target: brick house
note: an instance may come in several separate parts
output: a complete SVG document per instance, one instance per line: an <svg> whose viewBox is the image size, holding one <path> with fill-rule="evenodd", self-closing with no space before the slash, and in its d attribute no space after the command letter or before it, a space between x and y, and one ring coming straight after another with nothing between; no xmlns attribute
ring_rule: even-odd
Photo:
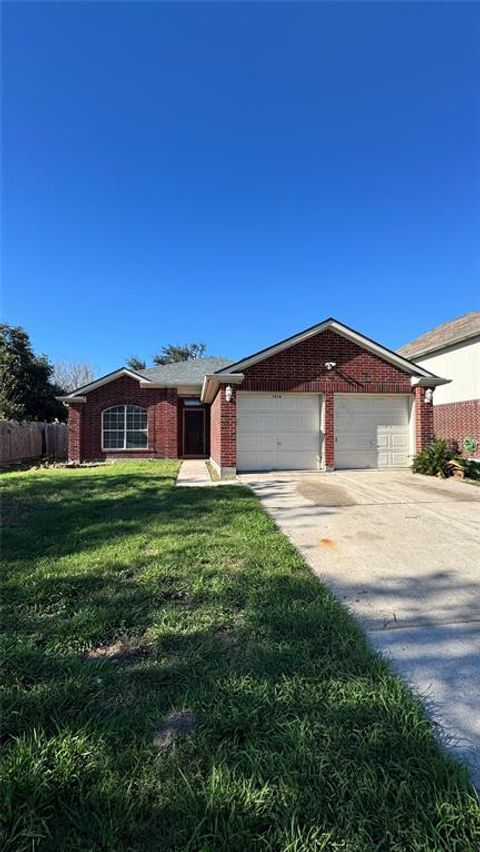
<svg viewBox="0 0 480 852"><path fill-rule="evenodd" d="M459 318L441 325L401 348L399 354L414 361L418 365L448 378L450 382L439 388L434 394L433 405L434 429L436 436L456 442L461 448L465 437L473 437L477 442L476 456L480 457L480 312L471 312Z"/></svg>
<svg viewBox="0 0 480 852"><path fill-rule="evenodd" d="M331 318L235 363L220 359L207 358L135 371L123 367L61 398L69 410L69 460L86 460L133 457L188 458L209 458L223 478L242 470L365 468L408 467L412 457L433 435L432 389L448 381Z"/></svg>

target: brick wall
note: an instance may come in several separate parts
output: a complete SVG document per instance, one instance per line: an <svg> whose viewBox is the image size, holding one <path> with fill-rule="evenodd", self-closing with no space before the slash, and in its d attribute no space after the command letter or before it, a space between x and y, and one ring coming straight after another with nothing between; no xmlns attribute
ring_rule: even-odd
<svg viewBox="0 0 480 852"><path fill-rule="evenodd" d="M413 393L409 374L392 365L331 330L327 330L318 334L244 370L245 380L237 390L249 392L299 392L322 393L325 399L325 463L327 467L334 467L334 393L363 393L378 394ZM234 467L236 463L236 406L224 400L223 387L212 406L211 435L211 456L221 467ZM424 403L424 388L418 388L415 394L416 401L417 448L431 438L433 433L433 407ZM336 368L330 372L324 367L327 361L336 361Z"/></svg>
<svg viewBox="0 0 480 852"><path fill-rule="evenodd" d="M236 387L232 386L232 398L228 403L225 397L225 389L228 383L221 385L216 397L210 408L210 425L211 429L210 446L210 455L220 468L236 468Z"/></svg>
<svg viewBox="0 0 480 852"><path fill-rule="evenodd" d="M88 393L86 403L75 406L71 405L69 409L69 456L70 460L85 459L160 457L175 458L178 453L177 441L178 401L176 389L151 389L141 388L139 382L127 376L123 376ZM103 410L109 407L122 404L132 404L141 406L147 410L148 437L148 447L144 450L121 451L117 450L102 450L101 431L101 415Z"/></svg>
<svg viewBox="0 0 480 852"><path fill-rule="evenodd" d="M240 386L241 391L304 392L330 392L398 393L411 392L410 376L401 370L332 331L327 330L281 352L245 370L245 382ZM326 371L325 363L329 361L335 361L337 366L333 372Z"/></svg>
<svg viewBox="0 0 480 852"><path fill-rule="evenodd" d="M456 441L461 449L465 437L474 437L480 445L480 399L464 401L433 406L434 427L435 435L448 441ZM480 446L474 454L480 459Z"/></svg>
<svg viewBox="0 0 480 852"><path fill-rule="evenodd" d="M245 391L323 393L325 398L325 460L327 467L334 467L334 393L412 393L410 376L401 370L329 329L244 370L246 379L239 389ZM136 380L125 375L90 392L85 404L71 405L69 411L69 459L90 459L116 457L175 457L179 454L178 441L179 404L176 389L142 389ZM140 451L103 451L101 447L101 414L104 409L118 404L137 404L147 409L148 427L148 448ZM232 400L227 403L223 383L211 407L211 457L221 468L236 468L236 386L232 388ZM433 436L433 406L424 404L424 389L416 389L416 402L417 449ZM326 361L336 361L336 368L330 372L325 369Z"/></svg>
<svg viewBox="0 0 480 852"><path fill-rule="evenodd" d="M425 404L425 393L426 389L418 386L415 390L415 422L416 444L416 452L418 452L428 443L434 438L433 412L433 404Z"/></svg>

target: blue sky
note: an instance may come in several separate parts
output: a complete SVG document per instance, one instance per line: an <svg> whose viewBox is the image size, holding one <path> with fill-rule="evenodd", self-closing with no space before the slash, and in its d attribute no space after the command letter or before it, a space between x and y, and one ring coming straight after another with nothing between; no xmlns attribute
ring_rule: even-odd
<svg viewBox="0 0 480 852"><path fill-rule="evenodd" d="M26 327L36 348L52 357L92 361L99 374L118 367L131 352L149 357L167 342L206 341L209 353L238 358L332 315L392 348L441 322L479 307L480 233L479 5L472 3L4 3L4 75L3 314L8 321Z"/></svg>

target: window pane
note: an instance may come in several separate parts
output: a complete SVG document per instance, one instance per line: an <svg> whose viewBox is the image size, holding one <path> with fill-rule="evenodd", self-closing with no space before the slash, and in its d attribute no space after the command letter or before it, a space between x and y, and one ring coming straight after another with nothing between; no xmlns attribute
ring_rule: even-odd
<svg viewBox="0 0 480 852"><path fill-rule="evenodd" d="M123 405L122 407L117 407L106 410L103 415L103 421L105 429L124 429L124 418L125 414Z"/></svg>
<svg viewBox="0 0 480 852"><path fill-rule="evenodd" d="M104 437L103 446L108 449L124 449L124 431L122 430L120 431L104 431Z"/></svg>
<svg viewBox="0 0 480 852"><path fill-rule="evenodd" d="M132 430L127 432L127 448L147 448L147 435L146 431L136 431Z"/></svg>
<svg viewBox="0 0 480 852"><path fill-rule="evenodd" d="M203 406L203 404L200 399L184 399L183 403L185 407L194 407Z"/></svg>
<svg viewBox="0 0 480 852"><path fill-rule="evenodd" d="M127 406L127 430L142 430L147 428L147 411L137 406Z"/></svg>

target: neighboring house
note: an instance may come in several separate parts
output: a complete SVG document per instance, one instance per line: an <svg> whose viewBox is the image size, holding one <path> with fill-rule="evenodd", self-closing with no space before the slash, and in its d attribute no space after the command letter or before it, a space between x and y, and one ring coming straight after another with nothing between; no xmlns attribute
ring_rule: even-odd
<svg viewBox="0 0 480 852"><path fill-rule="evenodd" d="M136 457L209 458L222 477L246 470L365 468L407 467L413 455L433 436L433 406L424 398L427 390L443 384L445 380L331 318L235 363L220 359L206 358L157 367L137 372L124 367L61 398L69 406L69 459L78 460Z"/></svg>
<svg viewBox="0 0 480 852"><path fill-rule="evenodd" d="M434 409L434 427L436 435L449 441L456 441L460 448L465 437L474 437L480 446L480 312L470 312L464 316L439 326L399 349L399 354L412 360L417 364L426 369L450 379L450 383L436 389L433 397Z"/></svg>

